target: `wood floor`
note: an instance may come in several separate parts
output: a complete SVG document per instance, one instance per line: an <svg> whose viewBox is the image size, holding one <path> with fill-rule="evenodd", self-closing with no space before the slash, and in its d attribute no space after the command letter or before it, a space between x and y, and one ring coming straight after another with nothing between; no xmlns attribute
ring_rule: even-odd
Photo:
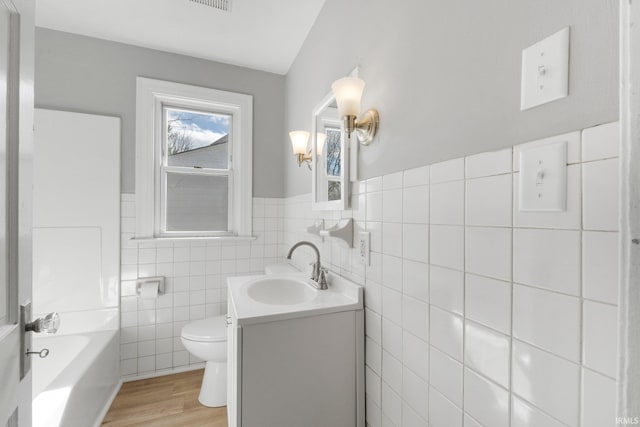
<svg viewBox="0 0 640 427"><path fill-rule="evenodd" d="M227 418L226 407L218 408L209 408L201 405L197 400L204 370L198 370L155 378L124 383L107 414L104 419L102 426L114 427L127 426L180 427L227 427Z"/></svg>

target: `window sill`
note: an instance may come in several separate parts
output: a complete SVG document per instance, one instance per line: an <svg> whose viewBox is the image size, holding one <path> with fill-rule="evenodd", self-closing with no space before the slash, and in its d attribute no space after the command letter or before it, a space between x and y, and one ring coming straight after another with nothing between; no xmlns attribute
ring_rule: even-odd
<svg viewBox="0 0 640 427"><path fill-rule="evenodd" d="M195 236L189 237L160 237L138 238L131 238L131 241L136 243L159 242L235 242L249 242L257 239L257 236L237 236L232 235L228 236L205 236L199 237Z"/></svg>

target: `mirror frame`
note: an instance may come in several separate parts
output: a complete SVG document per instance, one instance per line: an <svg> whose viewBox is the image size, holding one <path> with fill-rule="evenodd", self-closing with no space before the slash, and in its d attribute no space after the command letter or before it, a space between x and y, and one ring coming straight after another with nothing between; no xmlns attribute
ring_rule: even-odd
<svg viewBox="0 0 640 427"><path fill-rule="evenodd" d="M351 142L347 136L342 121L340 126L341 132L341 156L340 160L341 166L340 187L342 196L340 200L320 202L317 201L317 180L318 168L321 164L317 155L317 134L318 130L317 123L317 119L321 112L335 100L335 96L331 90L313 110L312 119L312 132L311 136L312 142L312 208L314 211L325 210L333 210L338 211L345 210L349 207L350 190L349 186L350 180L349 162L349 157Z"/></svg>

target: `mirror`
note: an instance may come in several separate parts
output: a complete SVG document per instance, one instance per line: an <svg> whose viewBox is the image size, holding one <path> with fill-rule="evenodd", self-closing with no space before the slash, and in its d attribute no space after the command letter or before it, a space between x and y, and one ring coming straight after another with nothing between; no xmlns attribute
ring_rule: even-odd
<svg viewBox="0 0 640 427"><path fill-rule="evenodd" d="M343 128L343 124L338 113L335 97L331 91L314 110L313 114L312 131L313 150L312 173L312 202L314 210L343 210L348 207L349 193L349 173L348 169L349 161L348 157L349 153L346 134Z"/></svg>

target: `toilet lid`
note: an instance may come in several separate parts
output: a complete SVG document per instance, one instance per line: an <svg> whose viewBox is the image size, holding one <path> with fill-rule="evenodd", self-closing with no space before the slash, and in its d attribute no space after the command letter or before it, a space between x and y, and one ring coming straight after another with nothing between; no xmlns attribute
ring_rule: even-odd
<svg viewBox="0 0 640 427"><path fill-rule="evenodd" d="M226 341L227 337L227 328L225 316L217 316L193 322L183 327L181 334L183 338L194 341L211 342Z"/></svg>

